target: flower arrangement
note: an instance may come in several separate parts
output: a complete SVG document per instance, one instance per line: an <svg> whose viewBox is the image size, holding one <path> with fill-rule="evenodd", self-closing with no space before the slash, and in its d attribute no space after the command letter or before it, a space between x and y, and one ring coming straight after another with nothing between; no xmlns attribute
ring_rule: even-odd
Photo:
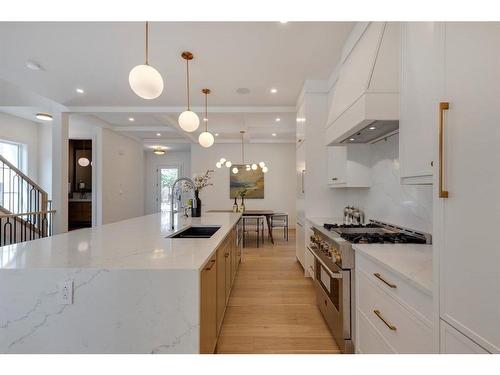
<svg viewBox="0 0 500 375"><path fill-rule="evenodd" d="M238 195L242 198L244 198L246 195L248 191L248 189L246 188L242 188L238 190Z"/></svg>
<svg viewBox="0 0 500 375"><path fill-rule="evenodd" d="M200 191L204 188L208 186L213 186L213 184L211 181L211 174L215 172L212 170L208 169L203 175L199 176L194 176L193 181L195 185L195 191ZM191 186L186 183L183 182L182 185L183 191L187 191L191 189Z"/></svg>

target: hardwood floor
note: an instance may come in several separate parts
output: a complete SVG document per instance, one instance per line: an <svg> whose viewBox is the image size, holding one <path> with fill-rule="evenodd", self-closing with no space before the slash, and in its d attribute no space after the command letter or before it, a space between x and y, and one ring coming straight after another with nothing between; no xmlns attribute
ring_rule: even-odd
<svg viewBox="0 0 500 375"><path fill-rule="evenodd" d="M315 302L315 290L312 280L303 276L303 270L295 256L295 234L292 229L287 243L276 230L275 246L267 241L264 247L256 248L253 239L247 242L247 247L243 249L243 256L233 288L225 315L217 347L217 353L339 353L339 350Z"/></svg>

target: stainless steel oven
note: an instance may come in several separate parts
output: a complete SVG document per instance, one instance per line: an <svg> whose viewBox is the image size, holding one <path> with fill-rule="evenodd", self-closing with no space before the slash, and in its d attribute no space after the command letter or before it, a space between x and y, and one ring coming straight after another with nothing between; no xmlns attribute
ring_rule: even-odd
<svg viewBox="0 0 500 375"><path fill-rule="evenodd" d="M340 349L344 353L353 353L354 349L352 341L351 310L351 270L341 268L333 262L327 266L323 254L313 250L315 258L316 294L317 304L325 319Z"/></svg>

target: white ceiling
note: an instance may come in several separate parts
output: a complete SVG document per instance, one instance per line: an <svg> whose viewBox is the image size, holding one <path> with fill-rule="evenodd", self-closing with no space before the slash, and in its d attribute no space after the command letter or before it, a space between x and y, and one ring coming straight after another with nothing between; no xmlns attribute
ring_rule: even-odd
<svg viewBox="0 0 500 375"><path fill-rule="evenodd" d="M327 79L340 57L342 46L354 23L342 22L291 22L284 24L275 22L150 22L150 64L159 70L165 81L165 90L159 98L149 101L137 97L131 90L128 83L128 73L133 66L144 63L144 23L132 22L0 22L0 78L19 87L70 108L78 108L103 120L124 133L145 141L157 138L156 133L160 132L165 143L196 142L197 134L182 133L177 124L177 115L186 104L185 63L180 57L181 51L190 50L196 56L190 65L192 105L196 107L203 105L202 87L208 87L213 91L209 98L209 131L220 134L216 141L223 142L239 141L239 130L248 131L247 141L255 142L279 142L295 140L295 114L293 109L300 91L306 79ZM30 70L25 66L28 60L37 61L44 69L39 71ZM160 107L180 107L166 112L147 109ZM241 87L250 88L250 93L244 96L235 91ZM76 88L85 89L84 95L76 93ZM268 92L273 87L279 91L275 94Z"/></svg>

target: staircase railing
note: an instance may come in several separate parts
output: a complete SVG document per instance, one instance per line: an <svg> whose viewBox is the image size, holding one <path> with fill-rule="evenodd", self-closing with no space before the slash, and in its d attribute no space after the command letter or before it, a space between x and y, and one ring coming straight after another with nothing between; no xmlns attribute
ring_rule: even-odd
<svg viewBox="0 0 500 375"><path fill-rule="evenodd" d="M42 189L39 185L22 172L2 156L0 154L0 205L6 210L13 214L36 212L43 212L48 210L48 193Z"/></svg>
<svg viewBox="0 0 500 375"><path fill-rule="evenodd" d="M16 243L28 241L51 236L53 232L53 218L54 210L47 211L43 211L15 214L10 214L0 213L0 247Z"/></svg>

